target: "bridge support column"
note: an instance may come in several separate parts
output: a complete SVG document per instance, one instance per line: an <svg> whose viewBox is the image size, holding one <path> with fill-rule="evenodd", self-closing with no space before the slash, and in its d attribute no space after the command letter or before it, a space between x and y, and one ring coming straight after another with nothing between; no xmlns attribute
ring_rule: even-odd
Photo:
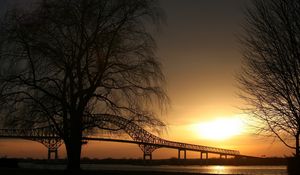
<svg viewBox="0 0 300 175"><path fill-rule="evenodd" d="M56 149L52 149L48 148L48 159L51 159L52 155L51 157L52 153L54 153L54 159L58 159L58 150Z"/></svg>
<svg viewBox="0 0 300 175"><path fill-rule="evenodd" d="M141 144L139 146L143 152L144 154L143 159L146 160L148 156L149 160L152 160L152 153L155 149L159 148L159 147L151 145Z"/></svg>
<svg viewBox="0 0 300 175"><path fill-rule="evenodd" d="M51 139L44 138L46 139L38 139L34 140L37 141L41 143L46 147L48 148L48 159L51 159L52 158L52 154L54 154L54 159L58 159L58 151L59 147L63 144L63 140L59 138L52 138L54 139L50 138Z"/></svg>
<svg viewBox="0 0 300 175"><path fill-rule="evenodd" d="M178 158L180 161L181 157L181 151L183 151L184 155L184 160L186 160L186 150L178 149Z"/></svg>
<svg viewBox="0 0 300 175"><path fill-rule="evenodd" d="M221 154L220 155L220 159L222 159L224 157L226 159L227 159L227 155Z"/></svg>
<svg viewBox="0 0 300 175"><path fill-rule="evenodd" d="M51 151L52 150L48 149L48 160L52 159L51 158Z"/></svg>
<svg viewBox="0 0 300 175"><path fill-rule="evenodd" d="M147 160L147 157L150 158L148 160L152 160L152 154L151 153L149 154L144 153L143 160Z"/></svg>
<svg viewBox="0 0 300 175"><path fill-rule="evenodd" d="M203 159L203 154L205 154L205 159L208 159L208 153L206 152L200 152L200 159Z"/></svg>
<svg viewBox="0 0 300 175"><path fill-rule="evenodd" d="M56 148L55 153L55 159L58 159L58 150Z"/></svg>

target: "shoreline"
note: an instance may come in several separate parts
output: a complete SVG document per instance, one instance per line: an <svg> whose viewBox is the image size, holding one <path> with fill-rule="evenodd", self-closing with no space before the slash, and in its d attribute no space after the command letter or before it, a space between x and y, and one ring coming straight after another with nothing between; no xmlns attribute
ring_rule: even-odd
<svg viewBox="0 0 300 175"><path fill-rule="evenodd" d="M97 175L101 174L110 175L218 175L216 174L201 173L183 172L175 172L155 171L137 171L117 170L83 170L77 174L84 175ZM52 174L58 175L62 175L66 174L66 170L61 170L37 169L17 168L0 168L1 175L41 175L39 174L46 175L54 175ZM221 174L224 175L237 175L235 174Z"/></svg>

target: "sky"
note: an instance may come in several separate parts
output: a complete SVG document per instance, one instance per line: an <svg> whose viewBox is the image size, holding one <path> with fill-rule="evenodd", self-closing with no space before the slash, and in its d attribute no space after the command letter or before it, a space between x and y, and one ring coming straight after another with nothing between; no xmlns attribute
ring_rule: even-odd
<svg viewBox="0 0 300 175"><path fill-rule="evenodd" d="M250 0L160 0L160 3L167 17L165 24L160 32L155 34L158 47L157 53L161 60L162 68L166 78L166 88L172 105L167 113L160 118L167 123L167 130L160 135L164 139L203 145L226 148L239 150L243 154L257 156L280 156L291 155L291 151L286 148L281 144L270 139L259 137L247 129L247 116L239 109L244 103L237 97L238 90L235 76L240 70L242 56L240 50L236 37L241 31L240 25L243 19L243 8ZM91 142L83 148L83 157L100 158L140 158L142 154L137 145L133 145L107 142ZM36 142L21 140L0 140L0 156L17 157L27 157L29 153L36 158L46 158L46 149L40 144ZM229 130L235 126L232 125L240 125L239 131L234 136L224 139L209 139L202 135L201 132L210 132L221 130ZM157 149L152 156L155 158L168 158L177 156L177 150L163 149ZM0 0L0 13L13 1L5 0ZM201 128L205 124L213 130L211 131L202 131ZM188 152L188 157L199 157L198 153ZM215 120L219 121L219 125L208 125ZM238 123L227 123L228 120L242 121ZM63 146L60 150L60 156L64 156Z"/></svg>

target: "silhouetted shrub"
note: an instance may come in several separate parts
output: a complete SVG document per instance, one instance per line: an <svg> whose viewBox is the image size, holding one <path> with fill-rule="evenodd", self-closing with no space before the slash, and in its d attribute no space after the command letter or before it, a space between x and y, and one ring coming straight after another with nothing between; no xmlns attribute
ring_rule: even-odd
<svg viewBox="0 0 300 175"><path fill-rule="evenodd" d="M299 175L300 173L300 165L299 167L300 163L300 158L298 157L292 157L294 158L289 158L288 161L288 165L287 170L288 168L288 174L291 175Z"/></svg>
<svg viewBox="0 0 300 175"><path fill-rule="evenodd" d="M11 168L18 168L18 160L16 159L0 158L0 167Z"/></svg>

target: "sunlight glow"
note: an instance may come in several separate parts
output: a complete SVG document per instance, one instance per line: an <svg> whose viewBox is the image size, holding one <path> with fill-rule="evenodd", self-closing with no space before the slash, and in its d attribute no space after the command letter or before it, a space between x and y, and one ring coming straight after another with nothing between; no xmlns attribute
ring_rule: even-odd
<svg viewBox="0 0 300 175"><path fill-rule="evenodd" d="M222 118L216 119L212 121L199 123L194 125L193 126L193 130L202 138L208 139L211 140L224 140L240 134L242 134L241 133L243 129L243 123L240 118L235 117L233 118Z"/></svg>

